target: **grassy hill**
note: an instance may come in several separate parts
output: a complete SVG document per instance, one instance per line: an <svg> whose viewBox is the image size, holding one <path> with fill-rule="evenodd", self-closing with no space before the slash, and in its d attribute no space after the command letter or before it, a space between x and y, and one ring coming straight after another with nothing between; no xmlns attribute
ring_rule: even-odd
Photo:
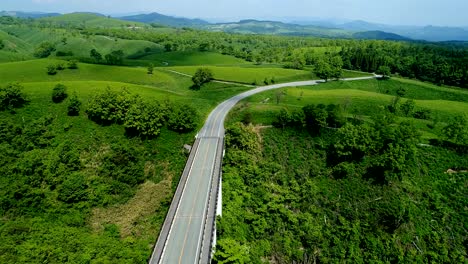
<svg viewBox="0 0 468 264"><path fill-rule="evenodd" d="M132 40L113 38L106 36L95 35L91 36L85 35L78 31L62 29L44 29L32 27L11 26L5 27L0 27L0 41L2 38L7 46L0 52L11 52L10 54L0 55L0 60L5 61L13 61L31 59L34 51L42 42L50 42L55 44L57 52L67 53L71 52L74 57L85 58L89 58L90 50L95 49L104 55L114 50L124 50L125 56L131 56L135 54L143 54L145 49L149 49L153 52L158 51L162 51L162 47L154 42L141 40Z"/></svg>
<svg viewBox="0 0 468 264"><path fill-rule="evenodd" d="M238 65L249 64L249 62L235 57L212 52L186 51L177 51L173 52L158 52L151 54L142 54L142 56L132 56L132 59L136 60L136 63L145 64L152 63L157 66L178 66L201 65Z"/></svg>
<svg viewBox="0 0 468 264"><path fill-rule="evenodd" d="M59 16L37 19L41 22L51 23L56 25L65 26L83 27L106 28L110 28L133 27L145 27L146 25L142 23L125 21L104 16L104 15L92 13L72 13L63 15Z"/></svg>

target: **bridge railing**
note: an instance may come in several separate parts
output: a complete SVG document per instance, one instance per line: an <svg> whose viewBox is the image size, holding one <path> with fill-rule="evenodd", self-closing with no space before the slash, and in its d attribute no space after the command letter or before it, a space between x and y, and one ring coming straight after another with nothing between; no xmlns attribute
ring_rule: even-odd
<svg viewBox="0 0 468 264"><path fill-rule="evenodd" d="M156 243L153 249L153 252L149 261L150 264L155 264L159 263L163 255L165 246L170 233L172 224L174 220L176 212L180 202L182 194L186 184L190 170L192 166L200 141L201 140L197 138L194 143L189 155L188 160L185 167L172 201L164 222Z"/></svg>

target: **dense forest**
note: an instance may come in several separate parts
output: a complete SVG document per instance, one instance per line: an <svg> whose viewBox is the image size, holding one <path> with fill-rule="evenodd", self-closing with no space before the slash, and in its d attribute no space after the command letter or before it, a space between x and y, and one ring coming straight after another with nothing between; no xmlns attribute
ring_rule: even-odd
<svg viewBox="0 0 468 264"><path fill-rule="evenodd" d="M397 121L390 112L376 116L371 123L342 119L336 106L307 105L303 110L288 114L284 112L277 117L276 128L262 130L251 125L235 123L228 128L226 137L227 151L224 163L223 190L223 215L220 219L218 231L220 238L215 256L215 263L225 263L228 259L237 263L336 263L347 261L354 263L463 263L467 257L466 194L467 179L465 173L458 172L468 168L466 141L459 148L418 145L420 135L412 123ZM465 132L468 126L466 119L461 127ZM446 127L446 133L451 133L452 124Z"/></svg>

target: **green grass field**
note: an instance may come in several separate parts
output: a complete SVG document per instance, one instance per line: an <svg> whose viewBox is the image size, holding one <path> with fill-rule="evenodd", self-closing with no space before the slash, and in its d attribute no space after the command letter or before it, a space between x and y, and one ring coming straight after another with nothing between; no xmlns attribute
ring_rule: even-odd
<svg viewBox="0 0 468 264"><path fill-rule="evenodd" d="M285 82L301 80L308 80L312 78L311 72L305 71L277 68L271 68L229 67L204 66L212 71L215 79L224 81L239 82L239 83L263 85L263 82L266 78L269 82L273 77L276 82ZM169 69L186 74L193 75L199 67L195 66L182 66L180 67L169 67Z"/></svg>
<svg viewBox="0 0 468 264"><path fill-rule="evenodd" d="M99 16L95 14L87 13L72 13L59 16L55 17L41 18L40 21L55 23L59 25L87 26L91 27L106 28L115 28L136 26L139 27L147 27L148 25L141 23L136 22L124 21L103 16Z"/></svg>
<svg viewBox="0 0 468 264"><path fill-rule="evenodd" d="M156 66L179 66L202 65L239 65L250 64L247 61L230 56L212 52L182 51L177 51L175 52L162 52L143 56L136 59L140 62L152 63Z"/></svg>
<svg viewBox="0 0 468 264"><path fill-rule="evenodd" d="M254 123L268 125L274 121L277 114L283 107L292 110L298 110L309 104L339 104L346 107L345 111L349 117L358 116L366 120L370 116L383 111L386 106L396 97L392 94L401 86L406 88L408 92L401 102L402 104L409 99L414 99L416 106L415 110L424 109L430 109L432 120L422 120L411 118L399 117L403 120L412 120L421 131L425 139L437 138L438 131L445 121L456 115L468 114L468 102L466 98L466 92L462 90L439 87L427 87L427 84L411 81L410 83L396 79L387 81L369 80L346 82L330 82L308 87L299 87L285 88L278 91L270 91L255 95L245 100L237 106L237 111L231 111L232 120L241 120L247 111L251 111ZM427 125L440 123L435 129ZM279 95L279 103L276 102ZM391 92L385 93L388 89Z"/></svg>

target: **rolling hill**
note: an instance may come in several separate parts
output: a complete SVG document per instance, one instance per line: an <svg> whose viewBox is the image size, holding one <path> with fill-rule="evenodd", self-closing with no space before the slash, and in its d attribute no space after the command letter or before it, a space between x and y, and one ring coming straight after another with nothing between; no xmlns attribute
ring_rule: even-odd
<svg viewBox="0 0 468 264"><path fill-rule="evenodd" d="M281 22L271 21L243 20L238 22L213 24L205 26L202 28L212 31L222 31L232 33L255 34L289 35L306 36L326 37L343 38L347 38L351 37L351 33L344 30L313 26L305 26L293 24L289 24Z"/></svg>
<svg viewBox="0 0 468 264"><path fill-rule="evenodd" d="M0 11L0 16L8 16L20 18L35 18L50 17L59 16L62 14L58 13L54 13L34 12L30 12L12 11Z"/></svg>
<svg viewBox="0 0 468 264"><path fill-rule="evenodd" d="M58 24L64 26L66 25L71 26L87 26L105 28L128 27L138 26L139 27L145 27L146 25L142 23L125 21L109 17L101 14L95 13L85 13L80 12L76 13L72 13L53 17L41 18L37 20L44 21L53 23Z"/></svg>
<svg viewBox="0 0 468 264"><path fill-rule="evenodd" d="M412 39L401 36L397 34L380 31L365 31L363 32L359 32L352 34L353 38L360 39L368 39L387 40L406 41L408 41Z"/></svg>
<svg viewBox="0 0 468 264"><path fill-rule="evenodd" d="M146 23L152 23L170 26L174 27L195 26L204 25L208 25L209 23L205 21L200 19L196 19L182 18L164 15L157 13L152 13L148 14L144 14L129 16L120 17L120 19L128 21Z"/></svg>

